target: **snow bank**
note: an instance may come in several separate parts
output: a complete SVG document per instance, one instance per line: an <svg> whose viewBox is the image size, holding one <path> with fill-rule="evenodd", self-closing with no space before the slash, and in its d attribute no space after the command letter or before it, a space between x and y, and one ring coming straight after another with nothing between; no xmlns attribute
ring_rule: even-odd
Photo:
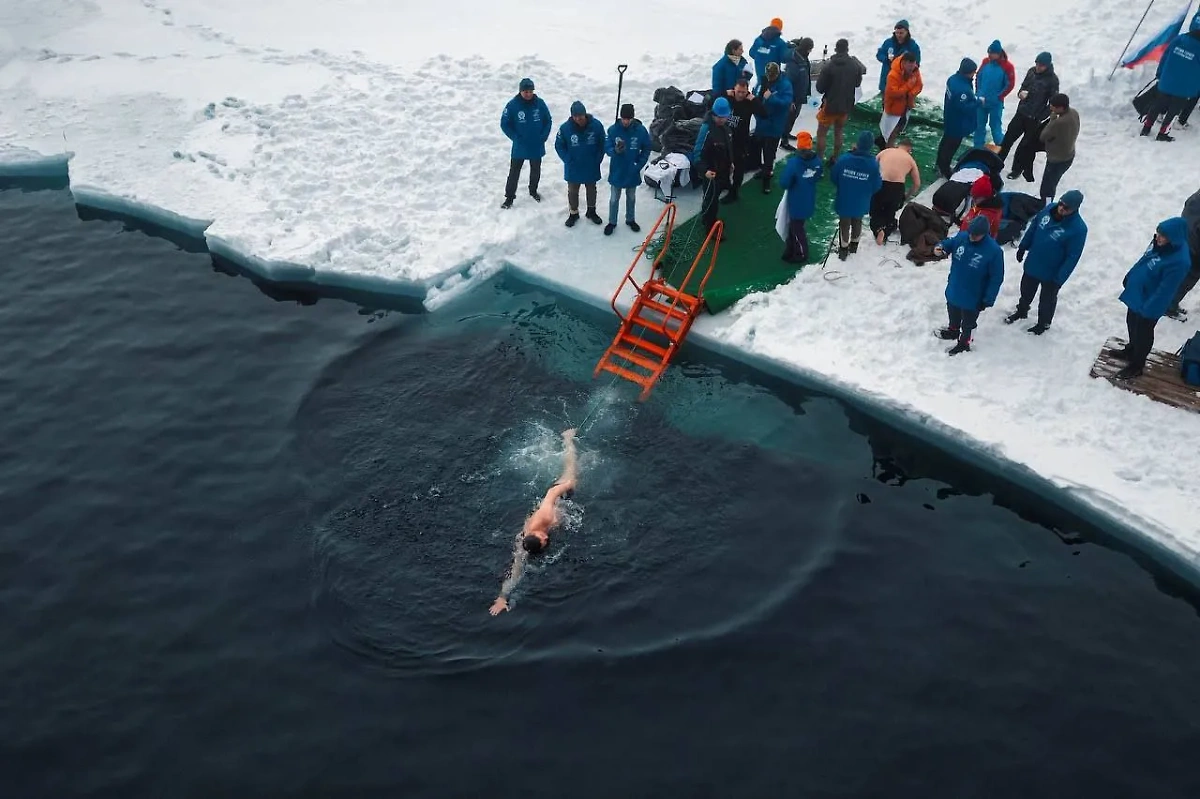
<svg viewBox="0 0 1200 799"><path fill-rule="evenodd" d="M271 281L423 296L433 309L504 267L603 307L640 240L623 227L607 239L589 224L566 230L561 167L552 153L545 162L540 206L519 191L513 211L500 212L508 146L496 123L520 76L533 75L558 122L576 97L607 123L615 109L615 64L629 63L624 97L648 120L655 86L705 87L725 39L736 36L748 43L779 7L754 0L715 13L653 0L636 21L577 0L552 4L467 2L411 9L383 0L347 4L219 1L107 0L102 6L61 0L9 0L0 11L0 175L69 173L79 203L134 216L205 238L211 251ZM863 86L875 86L874 50L902 16L923 46L926 94L934 100L963 55L979 59L993 37L1003 40L1020 73L1046 48L1084 121L1078 157L1062 188L1081 188L1092 237L1080 268L1064 290L1055 327L1038 340L999 322L1014 300L1020 269L1013 261L997 308L983 316L976 353L950 361L928 331L941 321L944 266L908 267L898 250L868 246L838 269L846 278L832 281L812 267L787 286L745 300L725 315L700 320L696 340L808 376L1029 469L1194 562L1200 551L1200 451L1178 443L1200 439L1200 419L1088 379L1088 367L1106 336L1123 331L1123 310L1115 298L1123 272L1141 252L1156 221L1176 213L1200 175L1200 134L1184 130L1172 146L1137 139L1127 100L1145 77L1123 72L1111 83L1104 80L1142 10L1114 0L992 4L921 0L884 5L852 0L784 17L786 38L809 34L820 49L843 35L870 69ZM1193 329L1165 319L1159 326L1160 348L1174 348ZM646 228L661 207L642 191L638 216ZM1156 7L1145 22L1151 31L1172 13Z"/></svg>

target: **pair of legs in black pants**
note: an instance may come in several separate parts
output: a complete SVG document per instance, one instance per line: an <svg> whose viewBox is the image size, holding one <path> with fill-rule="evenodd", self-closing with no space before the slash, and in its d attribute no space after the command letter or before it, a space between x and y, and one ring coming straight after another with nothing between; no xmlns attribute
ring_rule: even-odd
<svg viewBox="0 0 1200 799"><path fill-rule="evenodd" d="M807 262L809 250L809 245L806 228L806 219L790 219L788 225L788 237L785 244L785 248L781 258L790 263L803 264Z"/></svg>
<svg viewBox="0 0 1200 799"><path fill-rule="evenodd" d="M764 193L769 191L770 184L773 173L773 169L779 146L781 139L778 137L763 137L757 140L761 143L762 157L762 168L761 175Z"/></svg>
<svg viewBox="0 0 1200 799"><path fill-rule="evenodd" d="M901 182L884 181L881 188L872 196L870 210L870 229L877 239L882 231L885 238L897 230L897 215L905 200L905 184Z"/></svg>
<svg viewBox="0 0 1200 799"><path fill-rule="evenodd" d="M1129 338L1129 343L1123 353L1128 363L1128 367L1118 373L1118 377L1134 377L1139 375L1143 372L1147 358L1153 348L1154 338L1154 331L1158 320L1146 318L1129 310L1127 314L1127 327Z"/></svg>
<svg viewBox="0 0 1200 799"><path fill-rule="evenodd" d="M514 200L519 179L525 159L518 159L512 158L510 162L510 168L506 184L505 195L506 201ZM540 179L541 159L529 159L530 168L529 191L531 195L536 195Z"/></svg>
<svg viewBox="0 0 1200 799"><path fill-rule="evenodd" d="M710 230L718 219L718 196L722 190L730 188L727 182L705 178L702 197L701 218L705 231Z"/></svg>
<svg viewBox="0 0 1200 799"><path fill-rule="evenodd" d="M949 179L951 172L951 162L962 141L963 137L952 137L944 135L940 141L938 148L936 159L936 165L938 173L944 178Z"/></svg>
<svg viewBox="0 0 1200 799"><path fill-rule="evenodd" d="M1042 200L1047 203L1055 197L1060 180L1071 167L1073 163L1073 157L1066 161L1058 162L1047 162L1044 169L1039 194Z"/></svg>
<svg viewBox="0 0 1200 799"><path fill-rule="evenodd" d="M1040 290L1038 309L1037 327L1044 329L1050 327L1056 310L1058 296L1060 285L1049 281L1043 281L1026 273L1022 275L1020 286L1020 297L1013 321L1026 318L1035 295Z"/></svg>
<svg viewBox="0 0 1200 799"><path fill-rule="evenodd" d="M1190 99L1166 94L1160 94L1157 106L1144 119L1141 135L1148 135L1160 114L1165 116L1159 131L1158 138L1168 140L1171 125L1177 115L1181 114L1189 107Z"/></svg>
<svg viewBox="0 0 1200 799"><path fill-rule="evenodd" d="M1031 117L1018 113L1011 120L1001 144L1000 159L1005 162L1013 146L1017 148L1010 172L1010 178L1021 174L1031 181L1034 161L1038 146L1041 124Z"/></svg>

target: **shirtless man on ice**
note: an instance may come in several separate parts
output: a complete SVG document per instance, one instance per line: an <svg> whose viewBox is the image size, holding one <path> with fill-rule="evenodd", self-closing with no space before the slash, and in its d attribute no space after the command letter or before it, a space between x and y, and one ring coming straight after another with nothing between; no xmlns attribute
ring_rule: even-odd
<svg viewBox="0 0 1200 799"><path fill-rule="evenodd" d="M514 560L508 575L502 585L499 595L488 610L492 616L509 609L508 598L520 579L527 556L541 553L549 545L549 531L559 524L560 519L556 505L558 498L569 496L575 487L577 479L577 456L574 440L576 429L569 429L561 433L565 448L563 472L555 483L547 492L536 510L527 518L517 539L519 546L515 546Z"/></svg>

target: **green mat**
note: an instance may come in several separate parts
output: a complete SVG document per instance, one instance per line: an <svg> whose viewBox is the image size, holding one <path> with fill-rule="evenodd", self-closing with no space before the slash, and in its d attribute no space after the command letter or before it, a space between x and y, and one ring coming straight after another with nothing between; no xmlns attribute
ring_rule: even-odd
<svg viewBox="0 0 1200 799"><path fill-rule="evenodd" d="M771 195L763 195L756 180L747 180L738 203L720 206L719 217L725 223L726 241L721 244L717 263L704 291L705 303L711 313L720 312L752 292L770 289L787 282L797 273L798 267L780 260L784 244L775 231L775 213L782 195L778 183L784 158L777 162ZM688 286L680 286L705 236L698 214L677 225L672 235L671 249L663 260L664 274L671 285L694 293L707 263L699 265ZM921 169L923 185L932 182L936 175L936 152L942 133L941 107L920 100L910 117L905 135L914 143L913 155ZM836 229L837 218L833 210L834 188L827 174L818 185L817 212L807 225L810 244L809 264L823 261ZM856 105L846 126L844 151L851 148L861 130L868 130L877 135L882 101L878 98ZM815 122L810 115L804 128L815 136ZM832 130L826 151L832 153Z"/></svg>

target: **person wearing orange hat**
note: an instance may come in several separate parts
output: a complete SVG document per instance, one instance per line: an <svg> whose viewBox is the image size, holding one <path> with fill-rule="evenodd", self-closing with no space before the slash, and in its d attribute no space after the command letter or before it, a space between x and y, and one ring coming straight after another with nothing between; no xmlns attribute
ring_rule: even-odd
<svg viewBox="0 0 1200 799"><path fill-rule="evenodd" d="M809 245L805 223L815 213L817 185L823 175L823 165L821 157L813 149L812 135L804 130L796 135L796 153L788 158L781 175L780 184L787 194L785 199L788 216L787 234L782 259L788 263L803 264L808 261Z"/></svg>
<svg viewBox="0 0 1200 799"><path fill-rule="evenodd" d="M783 24L781 19L775 17L754 41L750 49L750 56L754 62L758 87L762 84L765 77L767 64L774 63L782 65L787 63L790 57L790 49L787 43L782 37Z"/></svg>
<svg viewBox="0 0 1200 799"><path fill-rule="evenodd" d="M997 238L1003 215L1003 202L995 191L991 179L986 175L979 178L973 183L970 191L971 207L963 216L959 224L961 230L966 230L969 226L971 221L977 217L982 217L987 221L992 238Z"/></svg>

